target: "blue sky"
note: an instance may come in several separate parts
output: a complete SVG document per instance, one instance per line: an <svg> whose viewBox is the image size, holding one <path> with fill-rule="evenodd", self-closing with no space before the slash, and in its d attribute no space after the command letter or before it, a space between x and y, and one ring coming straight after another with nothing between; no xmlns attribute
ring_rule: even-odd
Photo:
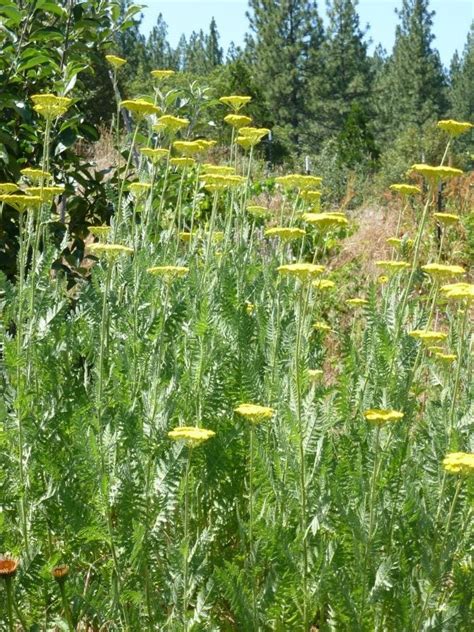
<svg viewBox="0 0 474 632"><path fill-rule="evenodd" d="M188 36L194 30L203 29L206 33L211 19L215 17L221 38L221 43L225 51L232 40L240 45L248 28L248 21L245 14L248 4L246 0L143 0L142 4L147 5L143 10L144 18L141 31L148 33L155 23L158 15L161 11L169 27L168 37L171 44L176 45L182 33ZM439 51L444 64L448 66L455 49L461 52L465 44L470 25L474 17L474 0L432 0L431 6L436 12L434 19L434 33L436 37L434 44ZM358 9L362 25L370 24L369 36L373 41L371 49L380 42L389 52L393 46L395 27L398 21L393 9L401 6L401 0L360 0ZM322 13L326 1L320 0L319 5Z"/></svg>

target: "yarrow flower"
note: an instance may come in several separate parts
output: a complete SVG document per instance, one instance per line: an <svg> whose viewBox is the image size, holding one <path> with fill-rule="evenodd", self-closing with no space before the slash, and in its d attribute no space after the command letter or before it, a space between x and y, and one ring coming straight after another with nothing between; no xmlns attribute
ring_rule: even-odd
<svg viewBox="0 0 474 632"><path fill-rule="evenodd" d="M318 331L331 331L331 327L326 323L323 321L318 321L313 324L313 329L317 330Z"/></svg>
<svg viewBox="0 0 474 632"><path fill-rule="evenodd" d="M306 234L305 230L297 228L283 227L274 227L265 230L264 235L267 237L278 237L284 241L288 241L300 238Z"/></svg>
<svg viewBox="0 0 474 632"><path fill-rule="evenodd" d="M141 148L140 151L141 153L152 161L152 163L156 163L161 160L169 156L169 150L165 148Z"/></svg>
<svg viewBox="0 0 474 632"><path fill-rule="evenodd" d="M270 419L274 416L275 412L273 408L247 403L243 403L233 410L240 415L253 424L257 424L263 421Z"/></svg>
<svg viewBox="0 0 474 632"><path fill-rule="evenodd" d="M110 232L111 229L110 226L104 225L100 226L89 226L89 232L96 237L100 239L106 238Z"/></svg>
<svg viewBox="0 0 474 632"><path fill-rule="evenodd" d="M322 369L308 369L308 377L309 377L311 381L315 381L321 377L323 376L324 372Z"/></svg>
<svg viewBox="0 0 474 632"><path fill-rule="evenodd" d="M451 299L461 299L474 300L474 284L463 283L461 281L460 283L448 284L441 287L440 290L446 298Z"/></svg>
<svg viewBox="0 0 474 632"><path fill-rule="evenodd" d="M216 144L216 141L207 141L200 139L192 141L176 141L172 144L176 151L185 156L192 156L203 152L207 150L215 144Z"/></svg>
<svg viewBox="0 0 474 632"><path fill-rule="evenodd" d="M393 273L405 270L410 268L410 263L402 261L384 260L379 261L375 261L375 265L385 270L385 271Z"/></svg>
<svg viewBox="0 0 474 632"><path fill-rule="evenodd" d="M120 102L120 107L128 110L133 113L138 117L141 118L148 115L156 115L160 113L161 109L157 106L150 102L144 99L133 99L131 100L125 100Z"/></svg>
<svg viewBox="0 0 474 632"><path fill-rule="evenodd" d="M320 191L308 189L307 190L303 190L300 192L300 196L303 200L314 203L319 207L320 200L321 196L321 191Z"/></svg>
<svg viewBox="0 0 474 632"><path fill-rule="evenodd" d="M249 96L229 95L231 96L224 96L219 98L220 102L231 107L235 111L233 112L238 112L242 107L249 103L253 98Z"/></svg>
<svg viewBox="0 0 474 632"><path fill-rule="evenodd" d="M112 54L109 54L105 56L105 58L110 65L115 69L119 68L127 63L127 60L120 57Z"/></svg>
<svg viewBox="0 0 474 632"><path fill-rule="evenodd" d="M62 97L52 94L38 94L30 96L32 101L33 101L34 105L33 109L42 116L48 120L52 120L66 113L72 103L72 99L67 97Z"/></svg>
<svg viewBox="0 0 474 632"><path fill-rule="evenodd" d="M428 274L434 277L440 277L459 276L465 274L465 269L458 265L452 265L433 263L421 266L421 269Z"/></svg>
<svg viewBox="0 0 474 632"><path fill-rule="evenodd" d="M448 334L443 332L424 330L413 330L407 333L409 336L420 340L425 343L430 344L436 342L447 340Z"/></svg>
<svg viewBox="0 0 474 632"><path fill-rule="evenodd" d="M331 280L327 279L320 279L313 281L312 286L319 290L326 290L335 288L335 282Z"/></svg>
<svg viewBox="0 0 474 632"><path fill-rule="evenodd" d="M289 174L285 176L280 176L275 178L275 183L285 188L297 188L301 190L312 189L315 187L320 186L322 182L322 178L317 176L294 174Z"/></svg>
<svg viewBox="0 0 474 632"><path fill-rule="evenodd" d="M15 191L19 190L19 187L14 183L0 183L0 195L4 195L13 193Z"/></svg>
<svg viewBox="0 0 474 632"><path fill-rule="evenodd" d="M216 435L214 431L202 428L190 426L179 426L168 432L168 437L173 440L182 441L190 448L195 448Z"/></svg>
<svg viewBox="0 0 474 632"><path fill-rule="evenodd" d="M134 251L132 248L119 244L92 243L87 245L87 249L89 253L100 258L102 256L108 259L113 260L123 254L131 255Z"/></svg>
<svg viewBox="0 0 474 632"><path fill-rule="evenodd" d="M170 165L183 168L187 167L191 167L195 165L196 163L195 159L194 159L190 157L176 157L170 159Z"/></svg>
<svg viewBox="0 0 474 632"><path fill-rule="evenodd" d="M186 242L190 242L192 238L194 233L185 231L181 231L183 232L179 232L179 237L182 241Z"/></svg>
<svg viewBox="0 0 474 632"><path fill-rule="evenodd" d="M434 353L434 357L442 362L447 364L451 364L457 360L457 356L456 354L452 354L446 353L439 351L435 352Z"/></svg>
<svg viewBox="0 0 474 632"><path fill-rule="evenodd" d="M252 118L248 116L235 114L229 114L224 117L224 121L233 127L238 129L247 125L252 122Z"/></svg>
<svg viewBox="0 0 474 632"><path fill-rule="evenodd" d="M156 79L160 81L162 81L169 78L175 74L175 70L165 69L156 69L151 71L150 72L150 73L154 79Z"/></svg>
<svg viewBox="0 0 474 632"><path fill-rule="evenodd" d="M404 413L399 411L387 409L369 409L363 412L365 419L370 422L378 425L382 425L388 422L396 421L400 420L404 417Z"/></svg>
<svg viewBox="0 0 474 632"><path fill-rule="evenodd" d="M21 170L21 174L32 181L35 182L47 181L52 179L52 174L48 172L38 168L30 168L28 167Z"/></svg>
<svg viewBox="0 0 474 632"><path fill-rule="evenodd" d="M421 194L421 189L417 186L406 184L400 183L390 185L390 190L397 192L403 196L416 195Z"/></svg>
<svg viewBox="0 0 474 632"><path fill-rule="evenodd" d="M230 166L224 166L207 163L202 164L202 175L235 175L235 168Z"/></svg>
<svg viewBox="0 0 474 632"><path fill-rule="evenodd" d="M129 184L128 188L131 194L136 198L142 197L148 193L151 189L151 184L143 182L136 182Z"/></svg>
<svg viewBox="0 0 474 632"><path fill-rule="evenodd" d="M228 188L235 188L244 185L246 181L245 177L231 174L227 175L205 173L201 176L204 183L205 188L211 191L217 191L222 190Z"/></svg>
<svg viewBox="0 0 474 632"><path fill-rule="evenodd" d="M462 122L450 119L446 120L442 120L438 121L437 126L440 129L447 132L454 137L469 131L474 127L472 123L468 122Z"/></svg>
<svg viewBox="0 0 474 632"><path fill-rule="evenodd" d="M419 174L434 182L441 180L445 180L462 175L463 175L463 171L455 168L443 166L432 166L421 163L412 165L411 171Z"/></svg>
<svg viewBox="0 0 474 632"><path fill-rule="evenodd" d="M177 117L172 115L164 115L159 117L157 122L152 126L153 130L159 132L163 131L167 131L173 133L188 126L190 123L189 119Z"/></svg>
<svg viewBox="0 0 474 632"><path fill-rule="evenodd" d="M301 281L309 281L324 271L325 267L321 265L306 263L295 263L278 266L277 270L280 274L297 278Z"/></svg>
<svg viewBox="0 0 474 632"><path fill-rule="evenodd" d="M318 228L325 229L336 226L344 226L348 225L348 221L344 214L339 212L327 212L325 213L303 213L302 220L310 224L317 226Z"/></svg>
<svg viewBox="0 0 474 632"><path fill-rule="evenodd" d="M446 454L442 462L444 470L450 473L455 474L470 475L474 474L474 453L456 452Z"/></svg>
<svg viewBox="0 0 474 632"><path fill-rule="evenodd" d="M259 218L264 218L270 215L270 213L269 209L263 206L257 205L250 205L248 206L247 207L247 212L253 216Z"/></svg>
<svg viewBox="0 0 474 632"><path fill-rule="evenodd" d="M441 224L450 225L458 223L460 221L460 217L458 215L449 213L441 212L439 213L433 213L433 217Z"/></svg>
<svg viewBox="0 0 474 632"><path fill-rule="evenodd" d="M386 242L390 245L397 248L401 248L405 245L410 248L414 245L414 240L409 238L403 238L403 239L395 237L391 237L386 239Z"/></svg>
<svg viewBox="0 0 474 632"><path fill-rule="evenodd" d="M189 272L189 268L184 266L176 266L170 265L168 266L156 266L147 268L147 272L156 276L160 276L170 278L181 277L187 275Z"/></svg>
<svg viewBox="0 0 474 632"><path fill-rule="evenodd" d="M369 304L369 301L366 299L357 297L355 298L351 298L346 300L345 303L350 306L353 307L359 307L364 306Z"/></svg>
<svg viewBox="0 0 474 632"><path fill-rule="evenodd" d="M5 203L14 208L21 213L27 210L34 210L40 207L44 201L42 197L38 196L18 194L4 194L0 196L0 202Z"/></svg>
<svg viewBox="0 0 474 632"><path fill-rule="evenodd" d="M39 196L43 201L47 202L52 201L53 198L64 193L65 187L62 185L57 185L55 186L46 186L42 187L38 186L30 187L26 187L22 190L28 195L35 196Z"/></svg>

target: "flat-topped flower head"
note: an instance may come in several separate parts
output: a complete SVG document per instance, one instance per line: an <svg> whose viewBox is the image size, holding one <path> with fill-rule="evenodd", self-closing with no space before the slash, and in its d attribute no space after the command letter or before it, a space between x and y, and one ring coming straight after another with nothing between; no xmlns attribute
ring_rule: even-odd
<svg viewBox="0 0 474 632"><path fill-rule="evenodd" d="M442 120L438 121L437 126L440 129L449 133L453 138L469 131L474 127L472 123L468 122L462 122L451 119L446 120Z"/></svg>
<svg viewBox="0 0 474 632"><path fill-rule="evenodd" d="M202 152L208 151L210 149L216 145L217 145L217 140L199 139L195 141L200 147Z"/></svg>
<svg viewBox="0 0 474 632"><path fill-rule="evenodd" d="M318 331L323 331L327 332L331 331L331 327L326 323L323 321L318 321L313 324L313 329L317 330Z"/></svg>
<svg viewBox="0 0 474 632"><path fill-rule="evenodd" d="M442 461L443 467L447 472L453 474L470 475L474 474L474 453L456 452L451 453L448 453Z"/></svg>
<svg viewBox="0 0 474 632"><path fill-rule="evenodd" d="M207 149L206 145L202 145L204 141L198 140L193 141L177 141L173 142L173 146L176 151L184 156L190 157L201 153Z"/></svg>
<svg viewBox="0 0 474 632"><path fill-rule="evenodd" d="M168 432L168 437L173 440L178 441L182 441L190 448L194 448L202 444L211 438L215 436L215 432L211 430L206 429L193 426L179 426Z"/></svg>
<svg viewBox="0 0 474 632"><path fill-rule="evenodd" d="M165 148L141 148L140 151L143 155L150 159L152 163L156 164L158 162L168 157L169 155L169 150Z"/></svg>
<svg viewBox="0 0 474 632"><path fill-rule="evenodd" d="M239 135L252 139L258 142L264 138L264 137L270 133L270 129L266 128L260 128L248 126L244 126L239 129Z"/></svg>
<svg viewBox="0 0 474 632"><path fill-rule="evenodd" d="M156 266L147 268L147 272L153 275L163 277L168 279L173 278L183 277L189 273L189 268L184 266L177 266L169 265L167 266Z"/></svg>
<svg viewBox="0 0 474 632"><path fill-rule="evenodd" d="M444 332L425 330L413 330L407 333L411 337L418 339L424 343L429 344L436 342L441 342L447 339L448 334Z"/></svg>
<svg viewBox="0 0 474 632"><path fill-rule="evenodd" d="M217 191L232 188L236 188L245 184L246 182L246 178L242 176L231 174L228 175L224 174L214 174L206 173L201 176L206 189L213 191Z"/></svg>
<svg viewBox="0 0 474 632"><path fill-rule="evenodd" d="M324 373L325 372L321 369L308 369L307 374L308 372L308 376L311 381L315 381L322 377Z"/></svg>
<svg viewBox="0 0 474 632"><path fill-rule="evenodd" d="M202 164L202 175L235 175L235 167L229 166L224 166L207 163Z"/></svg>
<svg viewBox="0 0 474 632"><path fill-rule="evenodd" d="M386 260L375 261L375 265L390 273L394 273L409 269L411 267L410 263L402 261Z"/></svg>
<svg viewBox="0 0 474 632"><path fill-rule="evenodd" d="M445 180L463 175L463 171L455 168L442 166L432 166L422 163L412 164L411 171L419 174L431 181L436 182L441 180Z"/></svg>
<svg viewBox="0 0 474 632"><path fill-rule="evenodd" d="M7 580L12 578L16 573L19 565L19 561L8 556L0 557L0 578Z"/></svg>
<svg viewBox="0 0 474 632"><path fill-rule="evenodd" d="M247 212L251 215L258 218L264 218L269 216L270 212L268 208L260 205L251 205L247 206Z"/></svg>
<svg viewBox="0 0 474 632"><path fill-rule="evenodd" d="M120 256L125 254L129 255L133 254L134 250L132 248L119 244L94 243L87 245L87 249L88 253L99 258L105 258L110 260L114 260Z"/></svg>
<svg viewBox="0 0 474 632"><path fill-rule="evenodd" d="M0 202L4 203L16 209L20 214L28 210L33 210L37 209L42 205L44 201L42 197L38 196L19 194L4 194L0 195Z"/></svg>
<svg viewBox="0 0 474 632"><path fill-rule="evenodd" d="M356 298L351 298L346 300L345 303L350 306L353 307L361 307L369 304L369 302L366 298L354 297Z"/></svg>
<svg viewBox="0 0 474 632"><path fill-rule="evenodd" d="M348 221L345 215L339 212L326 212L324 213L303 213L302 220L314 226L316 226L320 229L326 229L334 227L339 227L348 225Z"/></svg>
<svg viewBox="0 0 474 632"><path fill-rule="evenodd" d="M237 129L247 126L252 120L252 118L248 116L235 114L229 114L224 117L224 121L231 126Z"/></svg>
<svg viewBox="0 0 474 632"><path fill-rule="evenodd" d="M100 239L101 240L103 240L107 238L109 234L111 229L110 226L105 225L102 225L98 226L89 226L89 232L94 236Z"/></svg>
<svg viewBox="0 0 474 632"><path fill-rule="evenodd" d="M307 189L300 191L300 197L304 200L312 203L319 208L321 196L321 191L308 189Z"/></svg>
<svg viewBox="0 0 474 632"><path fill-rule="evenodd" d="M137 199L146 196L150 191L152 187L151 183L139 182L136 182L129 184L128 188L133 197Z"/></svg>
<svg viewBox="0 0 474 632"><path fill-rule="evenodd" d="M281 275L294 277L302 281L310 281L320 274L325 270L325 266L309 263L295 263L278 266L277 270Z"/></svg>
<svg viewBox="0 0 474 632"><path fill-rule="evenodd" d="M409 238L403 238L403 239L395 237L391 237L386 239L386 242L390 245L394 247L399 249L404 247L405 246L409 248L413 247L414 243L414 240Z"/></svg>
<svg viewBox="0 0 474 632"><path fill-rule="evenodd" d="M159 81L164 81L164 80L169 78L175 74L175 71L170 69L156 69L151 71L150 72L151 76L155 79Z"/></svg>
<svg viewBox="0 0 474 632"><path fill-rule="evenodd" d="M181 129L186 128L191 123L188 119L171 115L164 115L159 117L156 123L152 126L153 130L158 132L165 131L169 133L175 133Z"/></svg>
<svg viewBox="0 0 474 632"><path fill-rule="evenodd" d="M238 112L238 111L252 100L252 97L249 96L232 95L228 96L219 97L219 101L224 104L229 106L234 112Z"/></svg>
<svg viewBox="0 0 474 632"><path fill-rule="evenodd" d="M121 67L127 63L127 60L120 57L112 54L109 54L105 56L105 58L110 65L115 69L117 69Z"/></svg>
<svg viewBox="0 0 474 632"><path fill-rule="evenodd" d="M170 164L173 166L180 168L185 168L194 166L196 164L196 160L190 157L176 157L170 159Z"/></svg>
<svg viewBox="0 0 474 632"><path fill-rule="evenodd" d="M72 99L68 97L62 97L52 94L38 94L30 96L32 101L33 101L34 105L33 109L42 116L48 120L52 120L66 113L72 103Z"/></svg>
<svg viewBox="0 0 474 632"><path fill-rule="evenodd" d="M139 118L151 115L157 115L162 111L159 107L155 105L151 102L144 99L132 99L120 101L120 107L128 110L134 114Z"/></svg>
<svg viewBox="0 0 474 632"><path fill-rule="evenodd" d="M389 186L389 189L403 196L408 196L421 194L421 189L417 186L408 184L400 183L396 183Z"/></svg>
<svg viewBox="0 0 474 632"><path fill-rule="evenodd" d="M285 176L280 176L275 178L275 183L285 188L296 188L302 190L313 189L316 187L320 186L322 182L322 178L320 177L308 175L294 174L289 174Z"/></svg>
<svg viewBox="0 0 474 632"><path fill-rule="evenodd" d="M302 238L307 233L304 229L285 227L274 227L265 230L264 235L267 237L277 237L284 241L290 241L296 239Z"/></svg>
<svg viewBox="0 0 474 632"><path fill-rule="evenodd" d="M182 241L187 242L187 243L191 241L192 238L195 233L194 232L182 231L180 232L179 233L179 237Z"/></svg>
<svg viewBox="0 0 474 632"><path fill-rule="evenodd" d="M270 419L274 416L275 412L272 408L264 406L248 403L243 403L233 410L248 421L253 424L257 424Z"/></svg>
<svg viewBox="0 0 474 632"><path fill-rule="evenodd" d="M38 186L26 187L22 190L28 195L35 196L39 196L43 201L48 202L52 201L54 197L55 197L64 193L65 187L62 185L57 185L55 186Z"/></svg>
<svg viewBox="0 0 474 632"><path fill-rule="evenodd" d="M260 141L244 136L240 136L240 135L235 139L235 143L242 147L243 149L247 151L249 150L256 145Z"/></svg>
<svg viewBox="0 0 474 632"><path fill-rule="evenodd" d="M433 216L440 224L449 225L457 224L460 220L459 216L455 214L441 212L439 213L433 213Z"/></svg>
<svg viewBox="0 0 474 632"><path fill-rule="evenodd" d="M465 269L458 265L451 265L435 263L432 263L421 266L421 269L426 273L436 278L444 278L454 276L461 276L465 274Z"/></svg>
<svg viewBox="0 0 474 632"><path fill-rule="evenodd" d="M368 409L363 413L366 420L377 425L382 425L386 423L400 420L404 417L404 413L399 411L388 409Z"/></svg>
<svg viewBox="0 0 474 632"><path fill-rule="evenodd" d="M4 195L13 193L14 192L19 190L19 187L14 183L0 183L0 195Z"/></svg>
<svg viewBox="0 0 474 632"><path fill-rule="evenodd" d="M32 168L28 167L21 170L20 173L25 177L34 182L48 181L52 179L52 174L48 172L38 168Z"/></svg>
<svg viewBox="0 0 474 632"><path fill-rule="evenodd" d="M469 301L474 300L474 284L465 283L459 282L461 283L448 284L441 287L440 290L447 299L461 300L465 299Z"/></svg>
<svg viewBox="0 0 474 632"><path fill-rule="evenodd" d="M451 354L443 352L437 351L438 352L434 352L434 356L437 360L449 365L450 364L454 363L457 359L457 355L455 354Z"/></svg>
<svg viewBox="0 0 474 632"><path fill-rule="evenodd" d="M312 286L317 289L322 291L326 290L333 289L335 288L335 282L331 280L327 279L319 279L314 281L313 280Z"/></svg>

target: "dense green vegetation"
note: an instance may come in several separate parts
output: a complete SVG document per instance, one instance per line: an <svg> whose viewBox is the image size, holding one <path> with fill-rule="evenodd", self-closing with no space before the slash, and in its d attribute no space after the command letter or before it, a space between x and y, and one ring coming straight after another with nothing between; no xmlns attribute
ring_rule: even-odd
<svg viewBox="0 0 474 632"><path fill-rule="evenodd" d="M393 55L368 56L354 1L333 0L325 28L315 2L250 0L251 34L243 51L235 47L225 59L215 24L171 49L162 18L147 39L138 32L139 8L111 0L4 1L0 9L0 229L0 618L2 630L232 631L469 632L473 617L473 495L474 491L473 304L472 123L473 37L446 75L432 46L431 19L427 0L404 0ZM387 242L370 223L385 212L383 223L394 229ZM369 257L352 258L347 254L356 241ZM310 156L315 175L302 175L304 155ZM370 194L377 208L353 209ZM98 150L110 143L104 166L98 166Z"/></svg>

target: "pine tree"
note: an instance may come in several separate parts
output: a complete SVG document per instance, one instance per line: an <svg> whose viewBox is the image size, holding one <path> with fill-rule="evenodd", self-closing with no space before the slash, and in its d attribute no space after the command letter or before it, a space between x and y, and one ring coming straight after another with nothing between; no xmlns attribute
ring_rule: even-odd
<svg viewBox="0 0 474 632"><path fill-rule="evenodd" d="M445 112L447 106L445 93L446 81L438 51L432 48L434 37L432 30L434 11L429 11L429 0L403 0L402 8L397 12L401 23L397 26L393 52L389 62L387 80L383 97L387 107L387 112L390 123L389 135L394 136L404 128L412 126L420 132L428 121L438 118Z"/></svg>
<svg viewBox="0 0 474 632"><path fill-rule="evenodd" d="M361 30L357 10L358 0L329 0L327 4L327 12L329 21L324 42L319 55L314 58L313 77L311 84L311 101L314 109L312 119L315 123L313 129L317 140L324 140L342 132L347 122L352 131L358 122L364 121L364 130L360 138L370 135L367 126L370 117L369 102L372 80L371 65L367 55L366 31Z"/></svg>
<svg viewBox="0 0 474 632"><path fill-rule="evenodd" d="M157 19L156 25L152 29L148 37L146 44L146 53L148 70L164 68L174 68L174 63L172 51L169 43L167 39L168 29L167 25L163 18L161 12Z"/></svg>
<svg viewBox="0 0 474 632"><path fill-rule="evenodd" d="M319 49L323 35L322 23L317 10L316 2L301 0L249 0L249 9L248 16L252 33L247 42L248 55L254 65L257 82L261 85L267 107L273 114L275 123L282 127L297 150L306 123L309 110L308 93L309 72L312 54Z"/></svg>
<svg viewBox="0 0 474 632"><path fill-rule="evenodd" d="M450 74L450 111L453 116L462 120L474 122L474 21L472 22L462 56L456 52L451 63Z"/></svg>
<svg viewBox="0 0 474 632"><path fill-rule="evenodd" d="M223 49L219 45L219 41L220 37L218 31L216 22L213 16L209 28L209 33L206 37L206 49L207 63L211 69L223 64Z"/></svg>

